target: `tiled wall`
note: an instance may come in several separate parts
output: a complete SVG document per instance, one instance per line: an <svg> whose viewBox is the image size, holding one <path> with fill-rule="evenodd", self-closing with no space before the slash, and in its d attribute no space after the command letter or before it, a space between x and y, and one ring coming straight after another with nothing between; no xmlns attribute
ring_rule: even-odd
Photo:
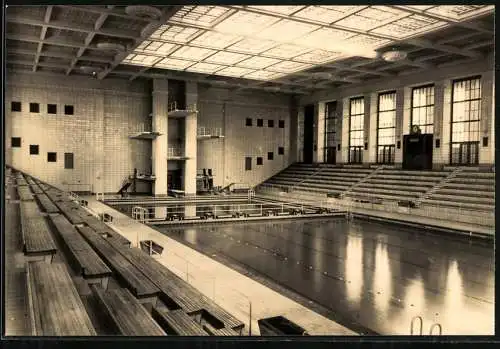
<svg viewBox="0 0 500 349"><path fill-rule="evenodd" d="M255 185L270 177L289 165L290 139L290 97L256 92L246 93L232 93L225 89L200 87L198 91L198 105L199 111L198 126L222 128L224 139L198 140L198 170L211 168L214 175L214 185L224 186L233 182L244 183ZM245 157L252 157L252 170L245 171ZM252 118L252 126L245 126L246 118ZM285 120L285 128L279 128L278 124L279 120ZM263 127L257 127L257 119L263 119ZM278 155L278 150L280 146L284 147L284 155ZM257 157L263 157L263 165L257 165ZM267 127L270 119L274 120L274 128ZM268 160L267 156L268 152L273 152L273 160Z"/></svg>
<svg viewBox="0 0 500 349"><path fill-rule="evenodd" d="M57 78L33 74L7 76L5 107L6 117L6 162L39 178L50 183L60 185L66 183L73 190L84 190L116 192L127 175L132 174L134 168L146 171L150 166L151 145L144 141L131 140L128 136L139 124L145 122L149 113L150 103L146 87L141 84L111 80L103 81L70 77ZM64 169L64 152L72 152L74 156L74 169ZM11 148L11 137L22 137L22 148ZM29 102L40 103L40 113L36 114L29 112ZM22 112L11 112L11 101L22 102ZM39 144L39 155L29 155L29 144ZM64 104L74 105L74 115L64 115ZM57 163L47 162L47 152L57 152ZM57 104L57 114L47 114L47 104Z"/></svg>
<svg viewBox="0 0 500 349"><path fill-rule="evenodd" d="M441 142L440 148L434 148L433 155L433 162L437 165L449 163L451 103L452 80L481 74L482 88L481 117L481 141L479 159L480 164L489 164L494 163L494 146L492 141L487 147L482 147L482 137L488 136L490 140L494 138L493 127L494 109L492 104L494 79L493 72L493 57L489 56L482 61L479 61L452 66L417 74L399 76L391 79L379 80L371 84L366 84L330 91L326 91L302 98L300 104L301 113L305 105L312 103L320 103L337 100L342 101L365 94L365 136L369 146L368 151L364 151L363 162L372 163L376 161L377 101L378 93L389 90L395 90L397 94L397 103L396 141L403 143L403 136L409 133L409 129L411 101L411 87L432 83L435 83L435 107L434 122L435 128L434 139L439 138ZM342 133L342 155L337 154L337 163L347 161L348 131L348 123L344 121ZM396 150L395 163L402 162L402 148ZM302 158L302 146L299 146L298 159ZM348 108L344 108L344 114L348 112ZM298 124L300 134L302 125Z"/></svg>

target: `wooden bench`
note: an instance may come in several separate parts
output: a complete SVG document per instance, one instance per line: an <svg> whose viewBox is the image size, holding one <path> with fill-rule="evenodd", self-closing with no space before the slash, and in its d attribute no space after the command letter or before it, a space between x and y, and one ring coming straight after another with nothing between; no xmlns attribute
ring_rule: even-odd
<svg viewBox="0 0 500 349"><path fill-rule="evenodd" d="M121 334L125 336L165 336L166 334L160 326L153 319L146 309L132 295L127 289L119 289L109 290L105 292L96 285L92 285L91 289L100 307L111 324Z"/></svg>
<svg viewBox="0 0 500 349"><path fill-rule="evenodd" d="M174 310L170 311L165 309L160 309L155 307L152 311L153 317L156 321L169 335L192 336L208 336L208 333L204 330L202 326L196 322L188 315L182 310Z"/></svg>
<svg viewBox="0 0 500 349"><path fill-rule="evenodd" d="M18 186L17 190L18 192L19 199L22 201L33 201L34 199L34 197L31 191L28 186Z"/></svg>
<svg viewBox="0 0 500 349"><path fill-rule="evenodd" d="M79 209L80 209L77 204L70 202L55 202L55 204L71 223L75 225L82 224L84 223L84 220L79 213Z"/></svg>
<svg viewBox="0 0 500 349"><path fill-rule="evenodd" d="M36 184L32 177L27 176L25 179L26 179L27 183L31 186Z"/></svg>
<svg viewBox="0 0 500 349"><path fill-rule="evenodd" d="M57 213L60 211L59 210L48 197L46 194L38 194L36 196L38 200L45 212L50 213Z"/></svg>
<svg viewBox="0 0 500 349"><path fill-rule="evenodd" d="M88 227L84 226L82 227L77 227L77 229L80 233L89 243L93 247L97 253L115 273L118 280L128 288L132 293L137 298L143 303L150 303L154 305L156 304L157 297L160 291L141 271L122 255L110 244L93 230Z"/></svg>
<svg viewBox="0 0 500 349"><path fill-rule="evenodd" d="M21 214L21 225L23 244L23 252L27 259L27 260L36 261L42 260L51 263L57 251L57 248L51 234L47 223L44 217L38 216L33 216L26 213L26 208Z"/></svg>
<svg viewBox="0 0 500 349"><path fill-rule="evenodd" d="M225 328L219 329L215 329L212 327L208 327L210 326L203 325L203 328L209 335L214 336L238 336L238 333L231 329Z"/></svg>
<svg viewBox="0 0 500 349"><path fill-rule="evenodd" d="M28 186L28 184L26 180L21 176L22 177L17 177L16 180L17 186Z"/></svg>
<svg viewBox="0 0 500 349"><path fill-rule="evenodd" d="M161 291L160 298L169 306L182 308L187 314L194 315L198 315L207 319L211 324L217 328L227 327L241 332L244 327L244 323L237 319L188 283L166 268L160 263L137 248L131 248L125 249L121 248L120 252L149 278Z"/></svg>
<svg viewBox="0 0 500 349"><path fill-rule="evenodd" d="M199 311L203 309L204 305L199 299L198 295L192 292L188 289L179 288L171 279L172 275L165 267L149 256L140 250L134 247L130 248L117 247L121 254L134 265L156 285L160 291L160 298L170 309L182 309L187 313Z"/></svg>
<svg viewBox="0 0 500 349"><path fill-rule="evenodd" d="M87 215L86 217L82 216L82 218L87 225L104 238L113 244L124 245L130 248L131 242L120 234L116 232L96 217L92 215Z"/></svg>
<svg viewBox="0 0 500 349"><path fill-rule="evenodd" d="M35 184L30 186L31 190L34 194L41 194L45 193L43 191L38 185Z"/></svg>
<svg viewBox="0 0 500 349"><path fill-rule="evenodd" d="M112 272L87 242L67 219L61 215L49 216L49 218L67 248L69 256L70 263L75 271L91 284L96 283L100 283L105 290L107 288L109 277L112 277Z"/></svg>
<svg viewBox="0 0 500 349"><path fill-rule="evenodd" d="M41 217L42 213L38 205L35 201L22 201L24 202L20 202L20 209L21 219L27 219L33 217Z"/></svg>
<svg viewBox="0 0 500 349"><path fill-rule="evenodd" d="M55 263L50 265L38 262L29 262L27 266L27 288L32 335L37 336L89 336L96 335L96 332L87 313L84 305L68 272L64 265Z"/></svg>

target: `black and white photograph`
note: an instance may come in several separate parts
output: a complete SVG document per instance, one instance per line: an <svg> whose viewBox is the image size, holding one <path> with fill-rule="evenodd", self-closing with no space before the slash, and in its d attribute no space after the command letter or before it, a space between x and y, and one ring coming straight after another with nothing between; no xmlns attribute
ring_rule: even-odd
<svg viewBox="0 0 500 349"><path fill-rule="evenodd" d="M408 4L367 5L214 5L197 4L55 5L6 5L4 9L4 112L3 281L4 337L166 336L215 337L287 339L322 336L347 338L401 336L411 339L446 336L495 336L495 5Z"/></svg>

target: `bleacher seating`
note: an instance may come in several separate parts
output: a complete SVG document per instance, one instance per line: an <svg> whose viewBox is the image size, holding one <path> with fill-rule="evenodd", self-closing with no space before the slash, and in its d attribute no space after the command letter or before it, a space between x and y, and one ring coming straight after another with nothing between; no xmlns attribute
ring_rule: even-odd
<svg viewBox="0 0 500 349"><path fill-rule="evenodd" d="M119 334L133 336L167 335L162 326L174 335L238 335L243 328L244 324L151 257L137 248L130 248L130 241L123 237L81 206L66 193L30 177L17 172L17 178L26 179L30 183L17 188L37 188L44 193L35 195L38 200L20 201L21 227L25 256L52 262L59 245L64 254L51 264L29 262L27 276L29 292L29 311L34 335L66 336L71 335L97 335L88 314L96 315L95 309L87 314L87 307L96 307L90 300L83 302L78 293L76 285L66 264L88 283L103 315L107 316ZM107 287L109 279L113 279L127 288ZM157 297L161 292L164 305L156 303ZM149 312L152 308L158 323ZM55 234L58 240L53 240L51 231Z"/></svg>
<svg viewBox="0 0 500 349"><path fill-rule="evenodd" d="M392 201L410 201L418 199L422 195L449 175L451 171L407 171L399 169L385 169L385 168L373 174L374 175L358 185L345 195L349 197L359 199L374 199Z"/></svg>
<svg viewBox="0 0 500 349"><path fill-rule="evenodd" d="M27 281L29 307L29 318L31 323L32 335L37 336L85 336L96 335L96 332L92 324L85 307L67 270L63 264L56 263L49 265L38 262L29 262L27 266L27 271L26 275Z"/></svg>
<svg viewBox="0 0 500 349"><path fill-rule="evenodd" d="M54 216L50 216L50 220L58 233L63 243L66 247L69 262L77 273L90 283L100 283L105 290L107 288L108 280L112 273L112 272L86 241L78 232L70 222L63 215L56 215Z"/></svg>
<svg viewBox="0 0 500 349"><path fill-rule="evenodd" d="M92 284L91 289L99 305L103 315L107 318L108 324L114 327L121 335L128 336L165 336L166 334L141 303L126 289L116 289L105 291Z"/></svg>
<svg viewBox="0 0 500 349"><path fill-rule="evenodd" d="M53 240L47 223L45 217L41 216L40 210L35 202L21 202L21 227L23 247L23 251L26 257L31 260L44 260L47 262L51 263L53 258L57 251L57 248Z"/></svg>
<svg viewBox="0 0 500 349"><path fill-rule="evenodd" d="M161 309L155 307L152 314L154 319L156 320L169 335L196 336L208 336L208 334L201 325L194 321L194 319L188 315L183 311L179 309L170 311L166 309Z"/></svg>
<svg viewBox="0 0 500 349"><path fill-rule="evenodd" d="M446 183L427 198L422 201L422 204L427 205L440 206L470 210L474 210L493 211L495 206L495 173L477 170L471 170L465 169L460 172L452 179Z"/></svg>

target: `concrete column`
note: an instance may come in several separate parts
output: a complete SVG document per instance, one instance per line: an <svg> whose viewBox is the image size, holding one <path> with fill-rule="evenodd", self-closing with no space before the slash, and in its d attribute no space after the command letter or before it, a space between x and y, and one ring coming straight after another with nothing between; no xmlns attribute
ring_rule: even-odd
<svg viewBox="0 0 500 349"><path fill-rule="evenodd" d="M155 207L154 210L154 218L166 218L167 212L167 207Z"/></svg>
<svg viewBox="0 0 500 349"><path fill-rule="evenodd" d="M494 107L491 101L494 97L493 82L494 80L492 74L484 74L481 79L481 104L480 108L481 110L480 114L479 155L479 164L492 164L493 162L494 155L490 146L493 139L493 135L491 125L492 125L491 121L493 118ZM483 147L483 137L488 137L488 146Z"/></svg>
<svg viewBox="0 0 500 349"><path fill-rule="evenodd" d="M168 192L167 178L168 172L167 168L168 164L167 160L168 146L168 80L164 79L153 79L153 97L152 95L153 111L153 131L161 133L162 134L152 141L152 169L156 179L153 185L153 196L166 196Z"/></svg>
<svg viewBox="0 0 500 349"><path fill-rule="evenodd" d="M372 103L371 104L370 94L365 94L364 97L364 133L363 135L364 139L364 143L368 143L369 147L373 141L373 140L370 139L370 110ZM367 149L363 148L363 155L362 162L365 163L369 163L370 161L370 148Z"/></svg>
<svg viewBox="0 0 500 349"><path fill-rule="evenodd" d="M450 161L451 134L451 128L452 96L452 80L444 80L443 83L443 97L441 102L442 108L442 116L440 150L441 150L439 159L434 159L432 160L437 164L437 160L444 165L448 165Z"/></svg>
<svg viewBox="0 0 500 349"><path fill-rule="evenodd" d="M193 217L197 215L196 209L196 205L194 204L186 204L184 208L184 216L187 217Z"/></svg>
<svg viewBox="0 0 500 349"><path fill-rule="evenodd" d="M184 146L186 159L184 170L184 189L185 195L196 195L196 184L197 162L197 113L186 116L185 121L185 142ZM192 82L186 82L186 101L188 108L197 103L197 84Z"/></svg>
<svg viewBox="0 0 500 349"><path fill-rule="evenodd" d="M342 109L340 114L341 132L339 133L340 137L337 144L341 144L341 148L340 153L337 149L337 163L349 163L349 132L350 124L349 126L350 119L349 115L350 105L350 98L344 98L339 100L338 104L340 104Z"/></svg>
<svg viewBox="0 0 500 349"><path fill-rule="evenodd" d="M96 111L96 117L93 121L97 123L94 127L98 130L96 136L93 141L96 143L94 149L98 151L95 152L96 159L93 164L94 168L93 170L95 174L92 183L92 189L91 189L94 193L101 192L112 192L114 188L104 188L105 178L105 162L104 141L105 137L104 116L104 98L105 98L103 93L95 93L94 96Z"/></svg>
<svg viewBox="0 0 500 349"><path fill-rule="evenodd" d="M399 88L396 92L396 109L395 132L395 164L401 166L403 158L403 139L404 129L406 128L406 124L404 124L405 102L405 89ZM400 141L400 147L398 150L397 145Z"/></svg>
<svg viewBox="0 0 500 349"><path fill-rule="evenodd" d="M317 150L314 155L314 162L318 163L322 163L325 161L324 156L325 134L325 108L326 104L323 102L319 102L315 109L316 113L315 117L316 131L317 129L315 142Z"/></svg>
<svg viewBox="0 0 500 349"><path fill-rule="evenodd" d="M442 165L447 163L447 159L444 159L443 154L444 145L443 136L444 132L449 129L449 127L444 131L443 127L444 95L445 89L444 81L437 81L434 86L434 94L435 98L434 103L435 104L434 111L434 117L433 124L434 122L433 151L433 167L438 168ZM436 148L436 140L439 139L440 143L440 148Z"/></svg>
<svg viewBox="0 0 500 349"><path fill-rule="evenodd" d="M296 97L290 97L290 113L289 129L289 148L285 150L285 154L288 158L288 165L298 161L299 143L298 135L299 133L298 115L299 109L299 102ZM285 127L287 126L285 123Z"/></svg>
<svg viewBox="0 0 500 349"><path fill-rule="evenodd" d="M377 159L377 126L378 128L377 122L378 94L376 93L371 93L369 98L370 102L369 107L369 151L368 163L376 163Z"/></svg>

